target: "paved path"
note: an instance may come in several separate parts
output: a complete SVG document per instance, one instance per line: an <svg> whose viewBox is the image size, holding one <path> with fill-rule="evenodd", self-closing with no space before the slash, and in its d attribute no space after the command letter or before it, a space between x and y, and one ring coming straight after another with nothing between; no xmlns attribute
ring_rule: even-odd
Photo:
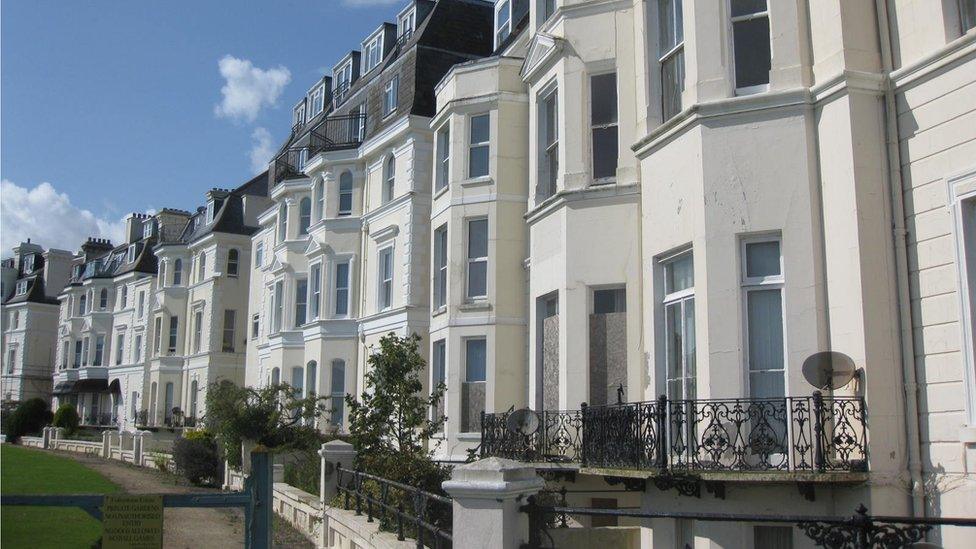
<svg viewBox="0 0 976 549"><path fill-rule="evenodd" d="M244 539L243 528L244 524L242 510L234 508L165 508L164 513L164 547L176 549L193 548L242 548ZM55 452L59 455L75 460L96 471L118 485L127 493L214 493L220 490L189 486L173 475L116 461L70 452ZM285 548L305 548L314 547L301 534L286 525L284 521L276 520L274 546Z"/></svg>

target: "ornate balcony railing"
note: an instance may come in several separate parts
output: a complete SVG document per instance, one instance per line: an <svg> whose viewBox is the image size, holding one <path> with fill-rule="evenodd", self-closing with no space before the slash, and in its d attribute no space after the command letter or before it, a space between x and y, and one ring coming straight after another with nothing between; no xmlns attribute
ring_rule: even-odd
<svg viewBox="0 0 976 549"><path fill-rule="evenodd" d="M363 140L365 131L366 113L355 113L328 117L309 133L308 158L312 158L316 154L333 150L340 150L359 146Z"/></svg>
<svg viewBox="0 0 976 549"><path fill-rule="evenodd" d="M515 432L509 429L509 419L513 412L482 414L482 427L481 452L483 457L495 456L530 462L577 462L581 459L582 411L544 411L536 413L539 420L538 428L532 433Z"/></svg>
<svg viewBox="0 0 976 549"><path fill-rule="evenodd" d="M859 397L829 397L816 392L812 396L765 399L712 399L671 401L662 396L657 401L583 407L579 412L539 412L539 428L531 433L508 429L507 414L485 414L482 425L482 457L495 456L539 462L574 461L588 467L606 468L714 471L858 472L867 470L867 413L864 399Z"/></svg>

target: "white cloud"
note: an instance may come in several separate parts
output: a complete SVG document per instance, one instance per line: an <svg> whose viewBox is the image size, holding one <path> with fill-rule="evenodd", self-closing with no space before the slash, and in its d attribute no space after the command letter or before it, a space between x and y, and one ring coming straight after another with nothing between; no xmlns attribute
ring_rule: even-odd
<svg viewBox="0 0 976 549"><path fill-rule="evenodd" d="M220 74L225 80L225 85L221 88L222 102L214 106L215 116L239 120L254 121L263 107L274 106L291 78L291 73L286 67L280 66L266 70L255 67L250 60L236 58L226 54L218 63Z"/></svg>
<svg viewBox="0 0 976 549"><path fill-rule="evenodd" d="M356 8L361 7L384 6L400 3L403 0L341 0L344 6Z"/></svg>
<svg viewBox="0 0 976 549"><path fill-rule="evenodd" d="M20 186L11 181L5 179L0 182L0 251L4 256L9 255L12 248L28 239L47 248L55 248L76 251L89 236L111 239L116 245L122 241L124 233L124 218L115 220L97 216L90 211L73 205L67 193L58 192L48 181L41 183L32 189Z"/></svg>
<svg viewBox="0 0 976 549"><path fill-rule="evenodd" d="M251 136L253 143L249 154L252 172L257 175L266 169L270 160L275 151L273 147L272 137L269 131L263 127L258 127L252 132Z"/></svg>

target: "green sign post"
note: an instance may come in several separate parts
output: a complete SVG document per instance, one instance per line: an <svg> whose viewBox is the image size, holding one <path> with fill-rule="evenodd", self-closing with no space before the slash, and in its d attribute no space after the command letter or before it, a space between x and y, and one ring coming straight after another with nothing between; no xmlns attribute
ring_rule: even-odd
<svg viewBox="0 0 976 549"><path fill-rule="evenodd" d="M163 534L163 495L113 494L105 495L102 511L103 517L103 530L102 549L161 549Z"/></svg>

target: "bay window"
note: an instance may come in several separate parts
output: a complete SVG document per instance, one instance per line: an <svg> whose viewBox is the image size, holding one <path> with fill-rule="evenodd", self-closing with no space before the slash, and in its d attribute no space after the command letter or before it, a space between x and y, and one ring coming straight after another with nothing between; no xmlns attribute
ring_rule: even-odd
<svg viewBox="0 0 976 549"><path fill-rule="evenodd" d="M785 361L783 311L783 273L779 238L751 238L742 240L742 288L746 320L746 353L749 378L749 393L752 398L775 398L785 396Z"/></svg>
<svg viewBox="0 0 976 549"><path fill-rule="evenodd" d="M231 248L228 252L227 269L227 275L230 277L237 277L239 273L239 251L235 248Z"/></svg>
<svg viewBox="0 0 976 549"><path fill-rule="evenodd" d="M618 151L617 103L616 73L595 75L590 78L591 90L591 134L593 179L614 178L617 170Z"/></svg>
<svg viewBox="0 0 976 549"><path fill-rule="evenodd" d="M384 166L384 179L382 195L382 201L384 204L392 200L394 196L395 174L395 157L391 154L387 159Z"/></svg>
<svg viewBox="0 0 976 549"><path fill-rule="evenodd" d="M663 261L664 283L664 295L663 302L665 373L667 395L670 400L694 399L696 395L696 358L695 325L694 269L692 252L689 251Z"/></svg>
<svg viewBox="0 0 976 549"><path fill-rule="evenodd" d="M348 315L349 305L349 263L337 263L335 270L335 317L344 317Z"/></svg>
<svg viewBox="0 0 976 549"><path fill-rule="evenodd" d="M321 264L315 264L310 267L310 276L309 274L311 289L309 303L309 317L312 319L318 319L321 299Z"/></svg>
<svg viewBox="0 0 976 549"><path fill-rule="evenodd" d="M682 0L658 0L658 16L659 38L658 57L661 73L662 101L662 121L666 121L681 111L681 95L684 89L685 69L684 65L683 14Z"/></svg>
<svg viewBox="0 0 976 549"><path fill-rule="evenodd" d="M299 203L299 235L308 235L308 230L311 224L311 213L312 206L310 197L303 197Z"/></svg>
<svg viewBox="0 0 976 549"><path fill-rule="evenodd" d="M537 191L539 201L544 200L556 194L559 165L558 104L558 92L555 88L540 97L538 108L538 133L540 141L539 146L539 169Z"/></svg>
<svg viewBox="0 0 976 549"><path fill-rule="evenodd" d="M349 216L352 212L353 187L352 174L350 171L346 170L340 175L339 182L339 201L338 216Z"/></svg>
<svg viewBox="0 0 976 549"><path fill-rule="evenodd" d="M168 352L172 354L176 352L177 348L179 328L179 317L175 315L170 317L169 330Z"/></svg>
<svg viewBox="0 0 976 549"><path fill-rule="evenodd" d="M330 401L331 405L330 422L332 426L337 427L343 425L344 415L345 383L345 362L340 359L336 359L331 362L330 383Z"/></svg>
<svg viewBox="0 0 976 549"><path fill-rule="evenodd" d="M436 176L435 191L439 191L447 187L449 180L450 142L450 136L449 123L445 123L437 132L436 144L437 148Z"/></svg>
<svg viewBox="0 0 976 549"><path fill-rule="evenodd" d="M390 308L392 304L393 272L393 247L387 247L379 251L379 280L377 301L379 310L384 310Z"/></svg>
<svg viewBox="0 0 976 549"><path fill-rule="evenodd" d="M280 332L282 326L283 310L283 282L279 280L275 282L273 287L272 304L273 309L272 324L272 332L275 333Z"/></svg>
<svg viewBox="0 0 976 549"><path fill-rule="evenodd" d="M752 93L764 90L769 83L769 73L771 66L770 27L767 0L731 0L731 15L735 87L737 93Z"/></svg>
<svg viewBox="0 0 976 549"><path fill-rule="evenodd" d="M448 237L447 228L446 224L436 230L434 236L434 258L435 268L433 284L434 308L437 309L446 306L448 265Z"/></svg>
<svg viewBox="0 0 976 549"><path fill-rule="evenodd" d="M305 324L307 319L308 281L304 278L296 279L295 294L295 319L294 324L296 328Z"/></svg>
<svg viewBox="0 0 976 549"><path fill-rule="evenodd" d="M464 340L464 382L462 386L462 415L460 428L462 432L475 432L479 430L481 413L485 410L485 389L487 358L486 338L470 338Z"/></svg>
<svg viewBox="0 0 976 549"><path fill-rule="evenodd" d="M488 114L474 116L470 118L469 152L468 157L468 177L472 178L486 176L489 174L489 152L490 130L489 126L490 118Z"/></svg>
<svg viewBox="0 0 976 549"><path fill-rule="evenodd" d="M202 341L203 313L202 307L198 307L194 310L193 323L193 352L198 353L201 351Z"/></svg>
<svg viewBox="0 0 976 549"><path fill-rule="evenodd" d="M105 336L101 334L97 335L95 340L94 359L92 363L93 366L102 366L103 355L105 340Z"/></svg>
<svg viewBox="0 0 976 549"><path fill-rule="evenodd" d="M467 298L472 299L486 298L487 294L488 248L488 221L485 217L468 221L467 270Z"/></svg>
<svg viewBox="0 0 976 549"><path fill-rule="evenodd" d="M121 365L123 361L124 339L124 333L119 333L116 338L115 351L115 365Z"/></svg>
<svg viewBox="0 0 976 549"><path fill-rule="evenodd" d="M235 352L236 313L236 310L225 309L224 314L224 320L222 338L222 352Z"/></svg>

